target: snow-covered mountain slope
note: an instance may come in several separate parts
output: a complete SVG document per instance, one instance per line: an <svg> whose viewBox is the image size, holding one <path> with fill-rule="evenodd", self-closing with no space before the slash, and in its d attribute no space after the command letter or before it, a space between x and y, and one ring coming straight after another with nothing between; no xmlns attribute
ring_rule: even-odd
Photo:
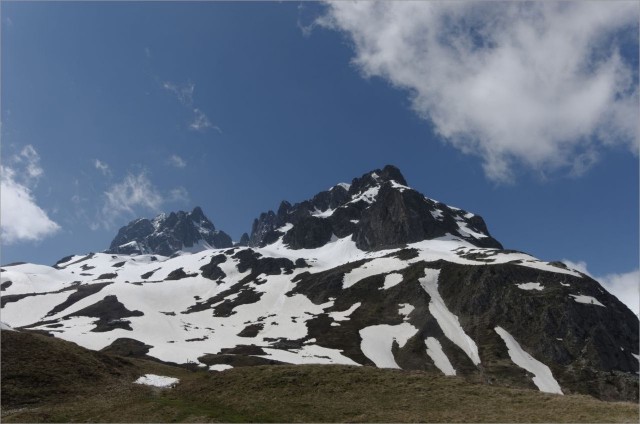
<svg viewBox="0 0 640 424"><path fill-rule="evenodd" d="M225 248L233 245L230 237L222 231L216 230L213 224L204 214L200 207L196 207L192 212L179 211L168 214L160 214L151 220L144 218L134 220L127 225L121 228L106 252L117 254L157 254L169 256L178 252L195 252L213 248Z"/></svg>
<svg viewBox="0 0 640 424"><path fill-rule="evenodd" d="M101 253L68 257L56 264L56 268L27 264L2 267L2 321L14 328L44 331L92 349L148 356L175 363L195 362L216 369L222 364L234 366L276 363L330 363L427 370L448 375L468 375L483 381L558 393L585 393L608 399L638 399L638 318L590 277L559 263L548 263L519 252L477 245L490 237L483 224L468 213L433 202L446 218L441 221L427 211L436 222L429 228L430 218L413 217L415 210L402 194L411 190L405 187L392 203L380 200L380 193L402 183L386 179L368 205L361 205L359 219L374 222L389 212L371 212L368 208L396 211L377 223L341 232L337 221L329 221L331 233L327 241L304 222L308 217L279 221L264 233L254 227L252 246L215 249L172 257L157 255L128 255ZM415 242L378 234L377 226L412 227L417 222L441 235L427 238L424 232ZM347 208L343 200L318 208L317 215L332 216ZM290 215L305 214L298 204ZM298 228L308 228L309 238ZM312 215L313 220L329 219Z"/></svg>

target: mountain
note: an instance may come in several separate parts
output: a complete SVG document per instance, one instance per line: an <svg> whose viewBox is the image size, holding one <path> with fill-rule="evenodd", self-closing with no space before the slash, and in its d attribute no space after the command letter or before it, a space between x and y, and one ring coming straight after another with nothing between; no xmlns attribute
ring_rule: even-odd
<svg viewBox="0 0 640 424"><path fill-rule="evenodd" d="M170 256L180 251L192 252L215 248L227 248L233 245L230 237L225 232L216 230L213 224L204 214L200 207L195 207L191 213L182 211L172 212L168 215L163 213L151 220L144 218L134 220L119 230L106 253L125 254L155 254Z"/></svg>
<svg viewBox="0 0 640 424"><path fill-rule="evenodd" d="M377 169L353 180L351 184L341 183L316 195L312 199L293 205L283 200L276 212L270 211L263 213L253 223L249 246L262 247L275 241L284 234L284 241L291 249L307 249L320 247L329 242L333 237L342 238L350 236L358 248L364 250L386 249L424 240L447 236L460 238L477 247L502 248L501 244L489 235L485 222L481 217L457 208L451 207L426 197L409 187L398 168L388 165L381 170Z"/></svg>
<svg viewBox="0 0 640 424"><path fill-rule="evenodd" d="M277 210L264 213L254 221L251 235L243 238L250 246L224 247L171 257L160 254L95 253L65 257L53 267L20 263L2 268L2 320L16 329L44 332L94 350L101 349L174 363L190 363L213 369L265 364L335 364L416 370L468 378L488 384L533 389L556 394L582 393L608 400L638 400L639 320L628 308L588 276L557 262L547 262L518 251L504 249L489 233L482 217L429 199L409 187L399 169L389 166L336 186L294 206L284 201Z"/></svg>

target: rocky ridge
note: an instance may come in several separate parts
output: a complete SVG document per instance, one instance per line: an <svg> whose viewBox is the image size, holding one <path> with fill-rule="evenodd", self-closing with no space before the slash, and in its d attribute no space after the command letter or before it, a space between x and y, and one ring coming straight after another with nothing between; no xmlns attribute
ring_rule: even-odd
<svg viewBox="0 0 640 424"><path fill-rule="evenodd" d="M285 235L283 240L291 249L310 249L319 247L330 241L333 237L342 238L350 236L361 250L374 250L397 247L410 243L442 237L457 237L479 247L502 248L501 244L491 236L482 217L428 198L407 186L406 181L398 168L387 164L382 170L377 169L354 179L351 184L341 183L315 195L312 199L291 205L288 201L282 201L277 211L263 212L253 223L249 244L253 247L263 247L276 241L280 235Z"/></svg>
<svg viewBox="0 0 640 424"><path fill-rule="evenodd" d="M180 251L194 252L214 248L230 248L233 244L229 235L222 231L217 230L213 224L204 214L200 207L195 207L192 212L177 211L166 214L161 214L152 219L142 218L134 220L119 230L106 253L123 254L155 254L170 256Z"/></svg>

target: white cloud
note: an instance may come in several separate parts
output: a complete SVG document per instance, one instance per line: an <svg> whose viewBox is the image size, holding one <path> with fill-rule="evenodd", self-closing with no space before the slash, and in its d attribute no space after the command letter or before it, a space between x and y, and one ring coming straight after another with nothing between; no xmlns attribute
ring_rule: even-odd
<svg viewBox="0 0 640 424"><path fill-rule="evenodd" d="M33 146L29 145L23 148L21 152L10 159L11 166L0 166L0 211L2 243L7 245L22 241L37 241L54 234L60 229L59 225L48 217L46 212L37 204L32 192L39 179L45 174L40 165L40 158Z"/></svg>
<svg viewBox="0 0 640 424"><path fill-rule="evenodd" d="M638 2L368 2L328 2L326 13L314 23L344 32L352 40L355 53L353 62L365 77L381 77L410 93L413 108L422 118L430 120L443 139L465 153L481 157L486 175L494 181L508 181L516 165L540 172L566 170L573 175L584 173L597 159L602 146L623 145L638 153L638 88L635 67L621 56L620 47L623 42L636 43L639 8Z"/></svg>
<svg viewBox="0 0 640 424"><path fill-rule="evenodd" d="M573 262L573 261L565 259L564 259L560 262L562 262L570 268L591 276L591 275L588 271L586 262L584 261Z"/></svg>
<svg viewBox="0 0 640 424"><path fill-rule="evenodd" d="M640 281L640 269L635 270L630 272L618 274L610 274L600 277L596 277L608 291L624 303L638 316L640 312L640 303L639 299L640 293L639 287Z"/></svg>
<svg viewBox="0 0 640 424"><path fill-rule="evenodd" d="M36 186L39 180L44 174L44 172L40 164L40 156L32 145L26 145L19 153L12 156L9 160L10 165L14 170L19 169L21 170L13 174L14 178L22 184L32 187Z"/></svg>
<svg viewBox="0 0 640 424"><path fill-rule="evenodd" d="M111 172L109 166L105 163L99 160L100 159L95 159L94 164L95 168L100 171L103 175L107 176L111 175Z"/></svg>
<svg viewBox="0 0 640 424"><path fill-rule="evenodd" d="M189 126L190 129L197 131L201 131L201 132L213 127L213 125L208 118L202 111L197 108L194 108L193 111L194 116L192 121Z"/></svg>
<svg viewBox="0 0 640 424"><path fill-rule="evenodd" d="M186 167L187 163L186 162L183 158L179 156L174 154L169 157L168 162L171 165L177 168L182 168Z"/></svg>
<svg viewBox="0 0 640 424"><path fill-rule="evenodd" d="M158 212L164 200L162 196L149 180L145 172L142 172L137 175L130 174L125 177L122 182L114 184L104 193L105 199L101 212L101 221L106 228L111 227L116 220L123 216L134 216L139 209L147 210Z"/></svg>
<svg viewBox="0 0 640 424"><path fill-rule="evenodd" d="M178 188L171 189L169 192L168 196L167 201L171 202L175 202L186 203L189 199L189 195L187 190L183 187L176 187Z"/></svg>
<svg viewBox="0 0 640 424"><path fill-rule="evenodd" d="M133 218L141 216L149 212L157 214L166 203L175 202L187 202L190 196L184 187L177 187L164 193L157 189L149 179L145 171L135 174L128 174L121 182L111 185L104 193L104 202L98 214L97 221L90 224L91 229L96 230L101 226L107 229L111 228L123 218Z"/></svg>
<svg viewBox="0 0 640 424"><path fill-rule="evenodd" d="M193 131L204 132L212 128L221 133L220 128L214 125L202 110L194 106L194 98L195 84L191 82L184 84L177 84L169 82L164 82L162 85L164 89L174 94L181 104L190 110L193 116L189 123L188 128Z"/></svg>
<svg viewBox="0 0 640 424"><path fill-rule="evenodd" d="M602 276L594 276L589 273L586 262L583 261L575 262L566 259L562 260L567 266L590 276L601 283L607 291L615 296L637 315L640 313L640 268L626 273L615 273Z"/></svg>
<svg viewBox="0 0 640 424"><path fill-rule="evenodd" d="M163 82L163 88L173 93L182 104L189 107L193 105L193 96L195 88L195 84L189 82L185 84L176 84L169 82Z"/></svg>

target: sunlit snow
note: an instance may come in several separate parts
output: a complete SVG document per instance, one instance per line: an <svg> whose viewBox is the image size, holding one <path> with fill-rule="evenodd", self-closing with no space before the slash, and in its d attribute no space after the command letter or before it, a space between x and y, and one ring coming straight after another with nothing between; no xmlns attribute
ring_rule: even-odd
<svg viewBox="0 0 640 424"><path fill-rule="evenodd" d="M169 388L175 386L179 382L178 378L163 376L152 374L147 374L137 379L134 383L146 385L163 388Z"/></svg>
<svg viewBox="0 0 640 424"><path fill-rule="evenodd" d="M533 290L542 291L544 288L540 283L536 282L528 282L530 283L525 283L517 284L517 287L523 290Z"/></svg>
<svg viewBox="0 0 640 424"><path fill-rule="evenodd" d="M570 294L570 295L575 301L576 302L589 305L595 305L605 307L605 305L604 305L595 298L591 296L583 295L576 295Z"/></svg>
<svg viewBox="0 0 640 424"><path fill-rule="evenodd" d="M512 335L499 326L494 329L498 335L502 338L506 345L510 357L513 362L520 367L534 374L533 381L540 391L545 392L559 394L563 394L560 386L553 376L549 367L535 359L530 354L523 350L518 342L514 339Z"/></svg>
<svg viewBox="0 0 640 424"><path fill-rule="evenodd" d="M435 317L445 336L463 350L475 365L479 365L481 361L479 357L477 345L464 331L459 322L458 317L449 311L438 291L438 279L440 270L425 268L425 277L419 279L420 284L429 295L431 299L429 305L429 311Z"/></svg>
<svg viewBox="0 0 640 424"><path fill-rule="evenodd" d="M452 376L457 374L445 353L443 352L442 347L440 343L436 338L432 337L428 337L425 341L426 347L426 351L429 357L433 360L436 367L446 375Z"/></svg>
<svg viewBox="0 0 640 424"><path fill-rule="evenodd" d="M379 368L401 368L396 362L392 352L393 341L397 342L399 347L403 347L412 336L417 333L418 329L407 322L397 325L387 325L385 324L366 327L360 330L359 333L362 339L361 346L361 352Z"/></svg>

